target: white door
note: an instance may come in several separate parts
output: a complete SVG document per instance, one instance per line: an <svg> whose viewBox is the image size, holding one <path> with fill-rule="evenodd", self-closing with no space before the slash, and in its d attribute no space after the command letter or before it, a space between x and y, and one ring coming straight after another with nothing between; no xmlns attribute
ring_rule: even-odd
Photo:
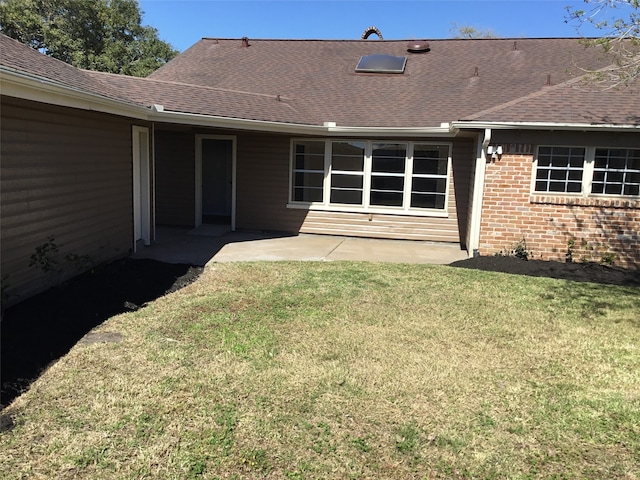
<svg viewBox="0 0 640 480"><path fill-rule="evenodd" d="M133 156L133 201L134 233L134 250L135 252L139 243L149 245L151 241L151 226L150 171L149 138L149 129L145 127L133 126L132 132Z"/></svg>

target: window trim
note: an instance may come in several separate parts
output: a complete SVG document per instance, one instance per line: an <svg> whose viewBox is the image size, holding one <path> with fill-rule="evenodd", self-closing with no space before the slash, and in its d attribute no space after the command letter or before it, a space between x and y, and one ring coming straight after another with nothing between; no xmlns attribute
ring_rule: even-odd
<svg viewBox="0 0 640 480"><path fill-rule="evenodd" d="M410 141L398 139L326 138L319 139L304 137L290 139L289 189L287 208L320 211L413 216L436 217L449 217L449 205L451 190L452 160L453 142L445 141ZM413 175L413 158L415 145L436 145L448 147L444 209L411 207L411 195ZM369 205L370 201L372 166L372 146L377 143L394 143L406 145L403 202L403 207ZM331 167L332 145L335 142L339 143L352 142L365 143L365 149L363 175L363 200L361 205L341 204L330 204L331 184ZM305 202L293 200L293 173L295 158L295 143L309 141L324 142L324 165L323 202Z"/></svg>
<svg viewBox="0 0 640 480"><path fill-rule="evenodd" d="M640 148L635 147L613 146L599 146L567 145L563 144L555 145L542 144L536 146L532 166L530 189L530 195L534 196L560 196L570 198L600 198L623 199L640 199L640 195L606 194L608 193L592 193L592 188L595 165L595 153L597 149L603 149L610 150L614 149L631 150L640 150ZM581 191L576 193L566 192L538 191L535 189L537 177L539 150L542 147L584 148L585 150L582 173L582 180Z"/></svg>

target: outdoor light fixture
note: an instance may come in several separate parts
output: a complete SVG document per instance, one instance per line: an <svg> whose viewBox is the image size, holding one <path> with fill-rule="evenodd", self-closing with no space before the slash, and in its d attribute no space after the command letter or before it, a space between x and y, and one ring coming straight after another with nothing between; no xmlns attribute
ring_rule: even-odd
<svg viewBox="0 0 640 480"><path fill-rule="evenodd" d="M488 145L487 148L487 152L486 152L488 157L492 158L495 156L497 156L499 160L502 157L503 149L502 145Z"/></svg>

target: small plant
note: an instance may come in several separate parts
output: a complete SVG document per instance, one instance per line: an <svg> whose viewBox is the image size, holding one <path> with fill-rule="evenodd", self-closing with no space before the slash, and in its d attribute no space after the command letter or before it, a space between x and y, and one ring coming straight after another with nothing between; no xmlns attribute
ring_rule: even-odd
<svg viewBox="0 0 640 480"><path fill-rule="evenodd" d="M576 238L572 236L568 239L567 244L566 262L570 264L573 260Z"/></svg>
<svg viewBox="0 0 640 480"><path fill-rule="evenodd" d="M92 258L88 255L79 255L75 253L69 253L65 255L62 263L60 257L60 248L62 245L57 244L53 235L49 235L44 243L35 247L35 251L30 257L29 266L37 268L49 276L51 285L55 285L63 274L66 266L71 264L76 271L81 272L90 268L93 263Z"/></svg>
<svg viewBox="0 0 640 480"><path fill-rule="evenodd" d="M495 256L515 257L524 260L528 260L533 257L533 253L528 247L525 239L523 238L514 244L508 249L499 251Z"/></svg>
<svg viewBox="0 0 640 480"><path fill-rule="evenodd" d="M46 242L35 247L35 253L31 255L29 266L34 266L46 273L54 273L59 271L58 260L59 247L55 242L55 236L49 235Z"/></svg>
<svg viewBox="0 0 640 480"><path fill-rule="evenodd" d="M614 264L616 258L616 254L613 252L605 252L601 257L601 263L610 266Z"/></svg>

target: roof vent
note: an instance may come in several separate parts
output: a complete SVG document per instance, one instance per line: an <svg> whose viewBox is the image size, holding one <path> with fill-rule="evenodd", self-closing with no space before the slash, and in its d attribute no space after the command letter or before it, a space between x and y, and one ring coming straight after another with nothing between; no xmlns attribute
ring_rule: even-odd
<svg viewBox="0 0 640 480"><path fill-rule="evenodd" d="M242 37L241 42L241 46L242 48L246 48L250 46L249 42L249 38L247 37Z"/></svg>
<svg viewBox="0 0 640 480"><path fill-rule="evenodd" d="M425 53L430 51L430 47L428 42L423 40L418 40L414 41L410 41L407 45L407 51L411 53Z"/></svg>
<svg viewBox="0 0 640 480"><path fill-rule="evenodd" d="M383 40L383 37L379 29L373 26L366 28L361 37L361 39L366 40L372 34L376 34L380 40Z"/></svg>

